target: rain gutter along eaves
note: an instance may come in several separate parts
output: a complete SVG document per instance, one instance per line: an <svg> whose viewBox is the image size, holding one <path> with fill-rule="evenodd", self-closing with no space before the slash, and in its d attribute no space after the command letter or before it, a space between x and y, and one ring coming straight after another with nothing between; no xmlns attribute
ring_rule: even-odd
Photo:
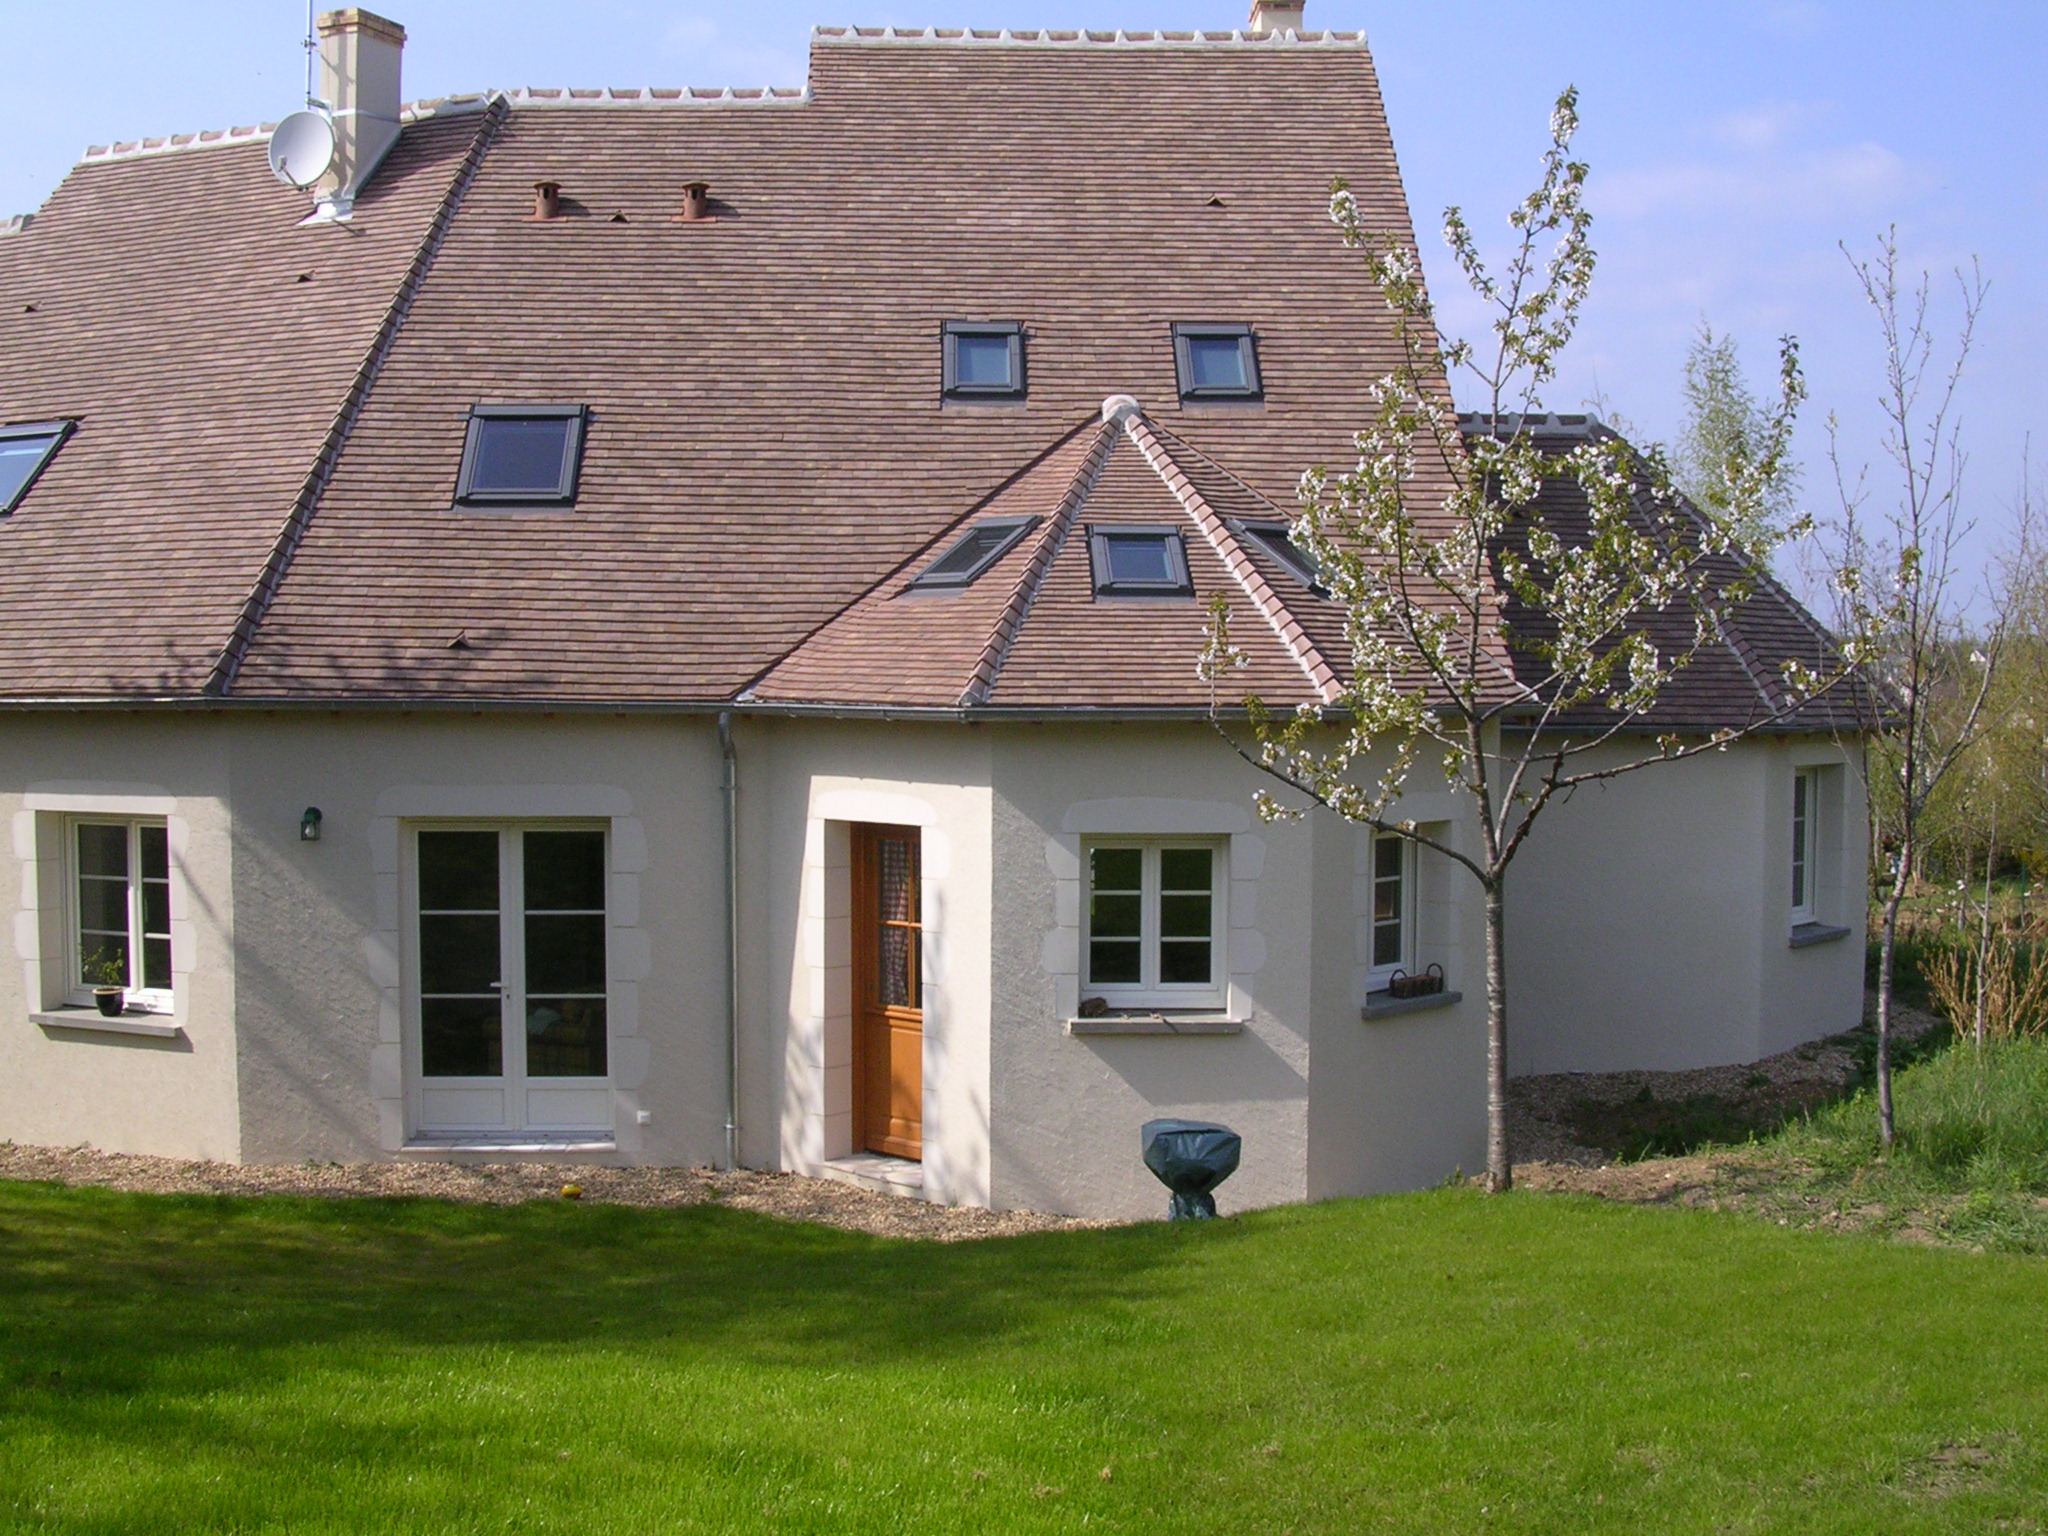
<svg viewBox="0 0 2048 1536"><path fill-rule="evenodd" d="M721 700L615 701L578 699L432 698L394 696L341 698L277 698L183 694L163 696L0 697L0 711L63 713L116 713L158 710L229 714L249 713L542 715L553 714L795 718L954 723L991 720L1056 722L1081 720L1202 721L1212 717L1207 705L1141 706L935 706ZM1227 706L1216 712L1232 720L1246 715L1240 706Z"/></svg>

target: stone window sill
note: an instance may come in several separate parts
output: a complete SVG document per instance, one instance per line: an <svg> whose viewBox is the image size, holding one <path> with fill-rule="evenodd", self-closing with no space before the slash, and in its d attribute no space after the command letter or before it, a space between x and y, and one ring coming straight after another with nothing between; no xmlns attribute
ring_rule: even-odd
<svg viewBox="0 0 2048 1536"><path fill-rule="evenodd" d="M1849 927L1810 922L1794 926L1790 931L1789 948L1796 949L1842 940L1850 936L1853 930Z"/></svg>
<svg viewBox="0 0 2048 1536"><path fill-rule="evenodd" d="M1074 1017L1066 1021L1067 1032L1073 1036L1189 1035L1236 1035L1244 1030L1244 1021L1213 1015L1182 1015L1153 1012L1126 1012L1086 1018Z"/></svg>
<svg viewBox="0 0 2048 1536"><path fill-rule="evenodd" d="M1409 998L1395 998L1385 991L1368 993L1366 1002L1361 1011L1361 1019L1369 1021L1450 1007L1461 1001L1462 993L1454 989Z"/></svg>
<svg viewBox="0 0 2048 1536"><path fill-rule="evenodd" d="M101 1014L95 1006L34 1012L30 1014L31 1021L44 1028L131 1035L159 1038L175 1038L182 1034L182 1028L171 1016L131 1010L112 1017Z"/></svg>

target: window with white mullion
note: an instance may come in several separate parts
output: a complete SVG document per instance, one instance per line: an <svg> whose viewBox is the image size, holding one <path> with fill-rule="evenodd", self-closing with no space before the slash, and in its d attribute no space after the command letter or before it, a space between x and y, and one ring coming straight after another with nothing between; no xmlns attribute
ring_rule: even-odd
<svg viewBox="0 0 2048 1536"><path fill-rule="evenodd" d="M1819 775L1818 770L1799 770L1793 776L1791 920L1794 925L1815 921L1814 887L1816 870L1815 835L1818 818L1817 794Z"/></svg>
<svg viewBox="0 0 2048 1536"><path fill-rule="evenodd" d="M78 818L71 823L67 854L71 864L69 990L74 1003L88 999L93 986L103 984L105 965L116 966L131 1003L160 1012L173 1007L169 883L168 831L165 823L124 819Z"/></svg>
<svg viewBox="0 0 2048 1536"><path fill-rule="evenodd" d="M1120 842L1095 845L1088 852L1088 903L1083 984L1090 994L1118 1004L1212 1006L1222 999L1220 850L1215 844Z"/></svg>
<svg viewBox="0 0 2048 1536"><path fill-rule="evenodd" d="M1397 970L1413 970L1413 879L1414 845L1407 839L1393 834L1373 834L1372 851L1369 985L1374 988L1384 987Z"/></svg>

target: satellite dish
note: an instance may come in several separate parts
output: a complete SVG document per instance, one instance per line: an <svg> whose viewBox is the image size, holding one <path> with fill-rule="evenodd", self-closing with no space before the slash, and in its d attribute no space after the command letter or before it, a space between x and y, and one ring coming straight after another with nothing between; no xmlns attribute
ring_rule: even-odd
<svg viewBox="0 0 2048 1536"><path fill-rule="evenodd" d="M268 153L270 168L279 181L303 189L310 187L326 173L332 163L335 149L335 138L332 123L325 114L309 110L301 110L286 116L272 133Z"/></svg>

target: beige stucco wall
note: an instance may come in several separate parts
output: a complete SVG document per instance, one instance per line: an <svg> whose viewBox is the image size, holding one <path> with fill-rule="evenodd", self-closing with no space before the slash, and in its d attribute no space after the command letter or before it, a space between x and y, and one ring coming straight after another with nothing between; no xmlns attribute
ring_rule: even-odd
<svg viewBox="0 0 2048 1536"><path fill-rule="evenodd" d="M88 1144L106 1150L236 1160L243 1152L237 1102L235 926L227 742L207 719L51 713L0 717L0 817L11 833L0 850L0 889L9 897L14 960L0 971L0 1139L29 1143ZM28 1015L58 1002L66 978L61 818L70 813L161 816L169 828L173 954L177 1036L168 1038L42 1027Z"/></svg>
<svg viewBox="0 0 2048 1536"><path fill-rule="evenodd" d="M1748 1061L1856 1024L1861 1011L1864 814L1860 779L1848 750L1827 740L1755 741L1583 787L1545 813L1511 870L1507 914L1511 1070L1515 1073L1685 1068ZM1824 815L1820 850L1821 920L1852 928L1849 938L1797 950L1790 948L1791 779L1794 767L1833 764L1834 806Z"/></svg>
<svg viewBox="0 0 2048 1536"><path fill-rule="evenodd" d="M714 725L707 719L593 715L277 715L234 720L235 882L241 929L239 981L245 1156L256 1161L371 1158L396 1152L406 1135L401 974L399 839L412 822L463 817L505 821L598 820L610 829L609 999L614 1133L621 1161L707 1165L723 1157L725 1105L725 958L720 763ZM309 804L324 812L320 841L300 842L298 820Z"/></svg>

